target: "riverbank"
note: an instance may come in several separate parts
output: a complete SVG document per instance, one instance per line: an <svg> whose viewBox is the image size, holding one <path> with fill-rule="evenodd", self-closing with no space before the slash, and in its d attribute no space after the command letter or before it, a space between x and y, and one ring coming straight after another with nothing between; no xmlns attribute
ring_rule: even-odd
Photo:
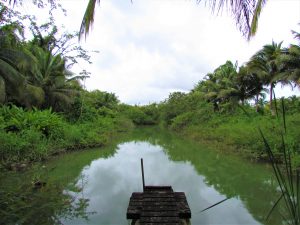
<svg viewBox="0 0 300 225"><path fill-rule="evenodd" d="M0 150L1 168L16 170L23 170L29 163L46 160L53 155L88 148L109 145L113 139L121 133L127 132L133 129L135 125L160 124L182 136L196 141L200 143L205 143L223 151L233 152L255 161L269 161L259 129L260 128L265 136L277 160L281 162L282 156L281 146L282 118L270 115L269 113L261 114L248 107L247 113L238 108L230 112L216 112L206 103L196 109L185 108L179 112L164 105L152 105L140 107L120 105L112 110L104 107L97 110L83 112L82 117L74 121L70 121L62 114L55 113L50 110L26 110L14 106L10 107L0 107L0 114L1 125L0 134ZM300 159L298 152L300 145L300 133L297 128L300 123L300 113L295 111L287 114L285 119L287 130L285 137L285 145L292 153L292 160L294 167L299 167Z"/></svg>
<svg viewBox="0 0 300 225"><path fill-rule="evenodd" d="M200 143L206 143L220 149L226 149L222 151L228 151L237 153L242 156L258 162L269 162L268 156L265 150L265 145L259 129L261 129L271 148L277 161L281 163L283 154L281 147L282 143L281 134L283 130L282 120L270 115L264 115L254 114L249 117L248 115L237 114L233 115L226 115L214 114L212 119L197 123L186 123L184 126L176 124L172 124L169 128L180 135L194 140ZM297 168L300 164L300 158L297 149L299 149L300 132L298 131L297 124L300 124L300 114L298 113L286 115L286 121L287 131L285 135L285 146L292 154L292 163Z"/></svg>
<svg viewBox="0 0 300 225"><path fill-rule="evenodd" d="M108 145L111 141L118 133L127 131L133 128L133 123L129 119L118 114L109 114L99 115L95 114L94 117L87 120L79 120L75 122L70 122L62 115L55 113L50 110L31 110L29 111L13 106L11 107L0 107L0 114L1 125L0 134L0 157L1 161L0 166L2 169L21 170L25 169L30 163L45 160L52 156L60 153L99 146Z"/></svg>

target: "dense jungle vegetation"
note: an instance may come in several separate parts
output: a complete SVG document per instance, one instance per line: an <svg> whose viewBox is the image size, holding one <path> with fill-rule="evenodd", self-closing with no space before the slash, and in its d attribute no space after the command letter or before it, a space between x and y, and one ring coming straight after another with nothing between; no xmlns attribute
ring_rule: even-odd
<svg viewBox="0 0 300 225"><path fill-rule="evenodd" d="M240 67L235 63L228 61L200 80L189 93L173 92L165 101L145 106L133 106L120 103L116 95L97 90L93 91L86 91L82 84L84 79L88 79L89 72L84 70L79 74L72 73L72 66L84 60L90 62L89 52L79 46L77 41L78 33L60 33L53 17L46 24L38 24L33 16L22 14L0 2L0 154L2 167L17 169L28 162L43 160L54 154L66 151L104 145L119 132L129 131L136 125L161 125L191 138L227 147L252 156L258 159L265 159L264 144L257 127L262 129L279 160L282 153L280 149L280 129L277 125L282 121L276 115L283 111L275 97L274 85L290 85L296 88L300 86L300 34L295 31L291 32L299 43L286 48L281 47L282 42L267 44ZM300 133L298 129L300 122L300 98L294 96L284 99L286 125L288 129L286 143L292 155L295 165L300 165L299 147ZM25 37L24 29L31 30L31 38ZM271 98L266 101L267 93Z"/></svg>

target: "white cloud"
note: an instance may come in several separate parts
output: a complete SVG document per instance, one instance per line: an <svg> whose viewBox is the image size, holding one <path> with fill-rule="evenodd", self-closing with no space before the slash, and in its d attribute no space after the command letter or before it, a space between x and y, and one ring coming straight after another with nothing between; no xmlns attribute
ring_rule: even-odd
<svg viewBox="0 0 300 225"><path fill-rule="evenodd" d="M269 1L263 11L259 23L259 29L257 35L251 42L247 42L236 29L234 21L225 14L217 17L211 14L210 10L202 4L197 4L193 1L175 0L135 0L132 5L129 1L111 0L113 1L101 1L101 6L97 8L95 21L93 29L85 42L82 42L83 46L91 50L100 50L99 54L94 55L92 65L83 65L79 66L92 72L92 76L86 82L86 86L89 90L96 89L115 93L123 102L133 104L146 104L150 102L164 100L172 90L188 91L204 76L228 60L238 60L240 64L246 61L265 44L271 43L272 39L277 42L284 40L285 46L292 42L291 29L298 29L297 24L300 20L300 2L295 0L285 0ZM87 2L80 0L75 1L61 0L68 12L68 17L60 19L69 30L78 30Z"/></svg>

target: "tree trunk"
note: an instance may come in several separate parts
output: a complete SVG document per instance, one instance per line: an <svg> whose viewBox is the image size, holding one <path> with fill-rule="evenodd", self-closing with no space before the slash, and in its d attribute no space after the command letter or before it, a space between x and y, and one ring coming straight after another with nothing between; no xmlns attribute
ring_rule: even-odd
<svg viewBox="0 0 300 225"><path fill-rule="evenodd" d="M256 106L256 112L260 111L259 110L258 99L259 101L259 94L256 94L255 104Z"/></svg>
<svg viewBox="0 0 300 225"><path fill-rule="evenodd" d="M270 110L273 117L275 114L275 112L273 108L273 94L274 90L273 92L274 84L275 83L271 83L270 86L270 100L269 105L270 103Z"/></svg>

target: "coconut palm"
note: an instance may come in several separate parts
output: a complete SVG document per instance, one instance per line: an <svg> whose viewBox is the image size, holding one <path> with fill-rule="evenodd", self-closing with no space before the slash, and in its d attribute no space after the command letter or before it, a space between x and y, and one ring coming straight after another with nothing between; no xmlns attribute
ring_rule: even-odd
<svg viewBox="0 0 300 225"><path fill-rule="evenodd" d="M210 4L208 4L213 11L219 11L226 6L233 16L237 26L241 33L245 37L249 40L253 36L255 35L257 28L258 23L258 19L261 13L262 8L266 4L267 0L203 0ZM83 35L87 35L89 32L92 25L94 21L95 9L96 3L100 4L100 0L89 0L85 13L83 17L80 29L80 34L79 39ZM201 0L196 0L197 3L201 2Z"/></svg>
<svg viewBox="0 0 300 225"><path fill-rule="evenodd" d="M283 70L281 74L281 79L286 82L292 82L299 87L300 87L300 33L295 31L291 31L294 35L295 39L297 39L299 43L297 44L299 45L294 44L290 45L290 46L281 56L279 60L282 64Z"/></svg>
<svg viewBox="0 0 300 225"><path fill-rule="evenodd" d="M40 100L42 100L39 104L46 108L52 107L55 111L60 111L69 106L73 103L74 97L80 93L75 89L73 83L76 82L77 78L72 72L66 69L66 60L60 55L54 55L49 51L45 50L42 48L36 46L32 46L31 49L32 53L38 62L37 69L34 74L27 74L27 80L31 85L36 87L35 92L36 95L39 95Z"/></svg>
<svg viewBox="0 0 300 225"><path fill-rule="evenodd" d="M242 102L248 99L255 99L256 110L258 111L259 103L259 99L260 97L264 98L265 97L265 93L269 91L267 89L263 87L263 84L261 80L257 74L248 67L246 66L242 66L241 68L240 66L236 79L237 86L239 91L239 97Z"/></svg>
<svg viewBox="0 0 300 225"><path fill-rule="evenodd" d="M32 70L34 66L34 61L32 57L23 49L20 43L19 35L22 35L22 29L16 23L12 23L0 27L0 103L8 102L9 101L13 101L19 104L21 103L23 98L23 94L26 89L26 80L23 72L27 70Z"/></svg>
<svg viewBox="0 0 300 225"><path fill-rule="evenodd" d="M222 103L236 103L241 100L240 95L241 97L240 91L236 82L237 72L237 64L234 65L232 62L228 61L226 63L220 66L212 73L207 74L204 80L199 83L194 89L194 91L198 91L203 93L203 98L210 102L214 105L214 109L215 111L219 110L219 105Z"/></svg>
<svg viewBox="0 0 300 225"><path fill-rule="evenodd" d="M281 65L278 63L282 53L282 47L281 49L282 41L278 44L274 42L272 42L272 44L265 45L262 49L253 55L248 63L249 69L250 67L252 71L255 71L264 85L269 85L270 103L270 109L273 115L274 113L273 106L272 102L274 94L274 90L273 92L275 86L278 81L282 81L279 76L281 73Z"/></svg>

